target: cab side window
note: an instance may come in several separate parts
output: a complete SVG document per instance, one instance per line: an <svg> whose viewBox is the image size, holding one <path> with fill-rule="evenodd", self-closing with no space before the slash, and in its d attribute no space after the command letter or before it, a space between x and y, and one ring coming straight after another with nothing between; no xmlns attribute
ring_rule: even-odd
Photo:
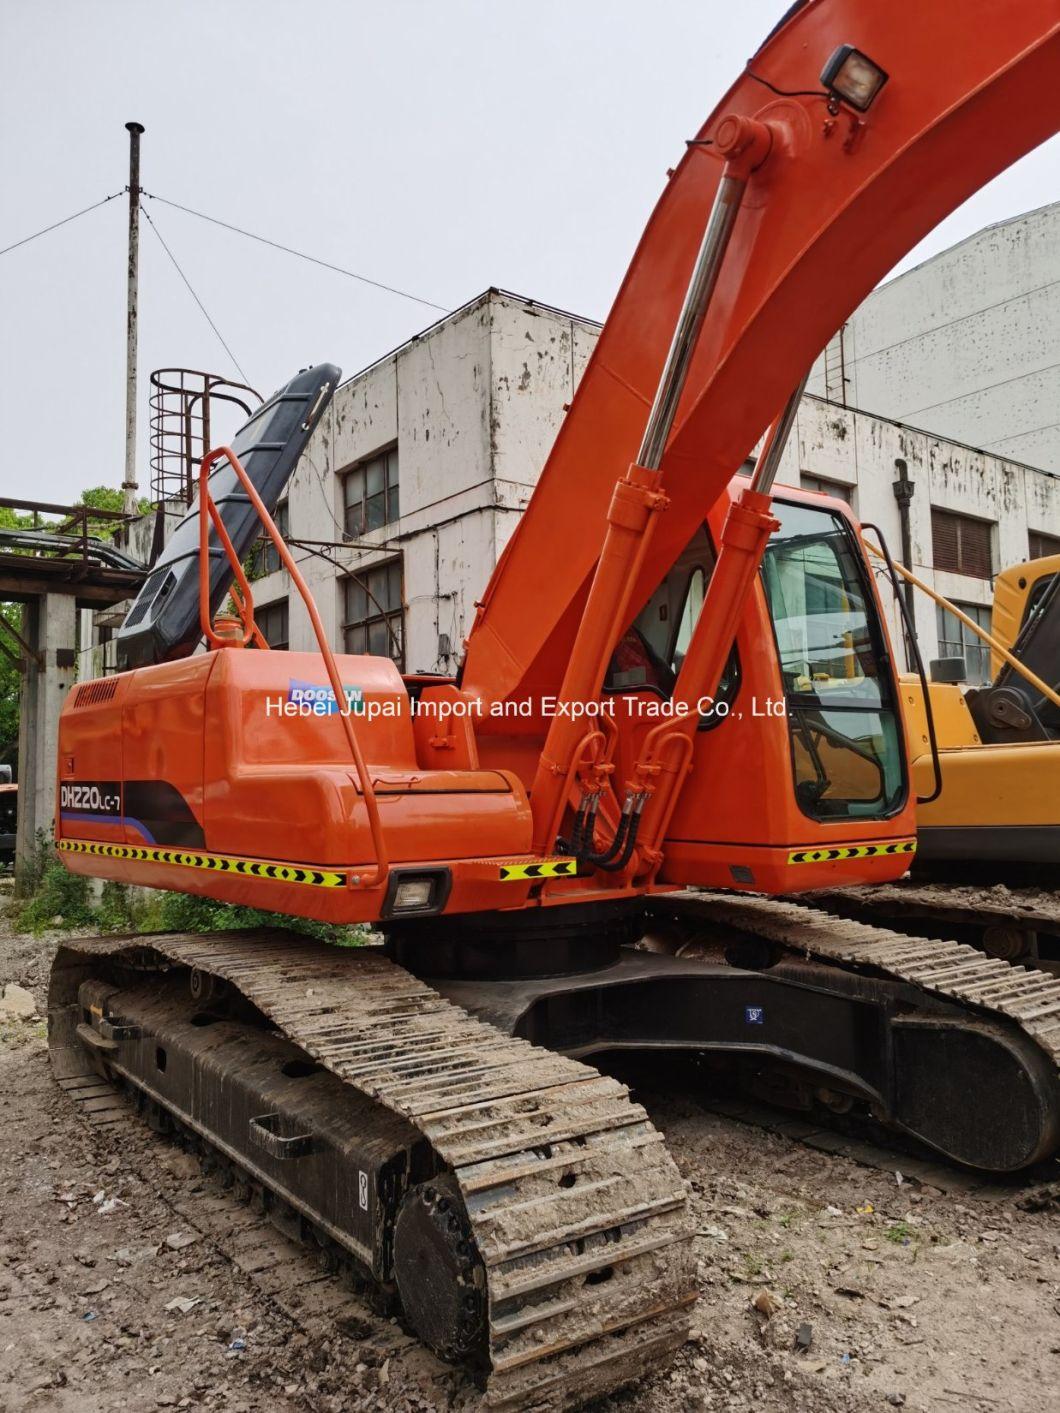
<svg viewBox="0 0 1060 1413"><path fill-rule="evenodd" d="M671 697L701 613L715 560L713 548L705 528L700 528L633 622L614 653L604 685L607 691L632 691L648 689L665 698ZM737 656L734 648L718 691L719 700L731 701L736 689L738 674ZM703 719L704 725L713 718L709 716Z"/></svg>

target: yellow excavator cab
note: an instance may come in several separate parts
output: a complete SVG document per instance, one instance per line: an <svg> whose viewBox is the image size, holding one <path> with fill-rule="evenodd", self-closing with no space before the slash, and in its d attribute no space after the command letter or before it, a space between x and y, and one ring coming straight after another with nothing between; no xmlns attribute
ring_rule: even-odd
<svg viewBox="0 0 1060 1413"><path fill-rule="evenodd" d="M923 686L917 673L902 674L900 689L914 784L918 794L918 858L922 865L937 861L998 865L1055 863L1060 857L1060 822L1057 818L1057 801L1060 796L1060 740L1056 720L1057 641L1060 554L1012 565L997 575L990 633L991 681L983 686L933 679L927 686L938 749L941 790L935 791L936 777ZM944 607L953 607L916 579L911 581ZM1031 673L1028 678L1016 669L1014 659Z"/></svg>
<svg viewBox="0 0 1060 1413"><path fill-rule="evenodd" d="M998 574L995 583L991 623L991 636L997 643L1010 650L1023 626L1039 605L1045 592L1052 580L1060 571L1060 553L1009 566ZM990 679L996 678L1002 668L1003 660L998 652L991 648Z"/></svg>

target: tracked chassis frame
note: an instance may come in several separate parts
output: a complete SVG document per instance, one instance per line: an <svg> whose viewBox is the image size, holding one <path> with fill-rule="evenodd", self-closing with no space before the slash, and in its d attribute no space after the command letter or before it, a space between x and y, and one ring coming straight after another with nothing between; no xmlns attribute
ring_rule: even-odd
<svg viewBox="0 0 1060 1413"><path fill-rule="evenodd" d="M483 926L469 929L469 955L441 946L447 969L465 973L425 982L376 948L341 950L282 932L73 940L57 954L50 994L50 1046L57 1078L69 1088L101 1080L127 1088L152 1114L164 1113L285 1205L320 1242L340 1248L435 1352L467 1368L496 1408L576 1406L638 1377L684 1341L695 1296L684 1186L657 1133L624 1086L583 1063L584 1057L628 1049L676 1049L727 1055L748 1066L799 1076L822 1092L859 1102L885 1123L977 1168L1011 1172L1060 1148L1060 980L985 956L969 947L886 932L787 902L689 892L653 900L636 930L671 944L663 953L596 939L591 970L555 975L485 976ZM525 974L528 950L516 944L507 954ZM545 949L553 968L579 948ZM408 943L392 951L423 961Z"/></svg>
<svg viewBox="0 0 1060 1413"><path fill-rule="evenodd" d="M695 1296L684 1185L657 1132L623 1086L574 1060L542 1051L468 1015L373 949L341 951L284 932L79 940L60 950L53 972L49 1007L52 1059L59 1082L77 1081L90 1068L158 1104L303 1215L309 1226L345 1248L380 1286L394 1288L416 1332L442 1356L464 1364L496 1408L578 1406L633 1379L684 1341Z"/></svg>
<svg viewBox="0 0 1060 1413"><path fill-rule="evenodd" d="M937 880L926 870L891 884L828 891L813 895L814 903L841 917L878 925L881 921L913 936L929 931L976 947L989 955L1060 975L1060 894L1044 886L1023 885L1014 879L1009 885L982 886L960 881L964 871L955 879Z"/></svg>

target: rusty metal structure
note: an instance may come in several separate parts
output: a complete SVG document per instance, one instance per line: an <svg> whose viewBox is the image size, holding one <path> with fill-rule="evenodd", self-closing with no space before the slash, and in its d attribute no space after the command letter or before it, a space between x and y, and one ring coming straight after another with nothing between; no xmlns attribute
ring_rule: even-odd
<svg viewBox="0 0 1060 1413"><path fill-rule="evenodd" d="M0 859L16 853L18 860L27 859L35 847L38 830L50 828L53 816L54 768L59 715L77 671L77 616L79 609L105 610L135 595L143 581L145 568L129 551L127 529L132 520L122 512L6 497L0 499L0 509L12 512L13 525L0 526L0 602L21 605L19 614L0 614L0 655L13 664L21 676L17 787L8 785L0 795Z"/></svg>
<svg viewBox="0 0 1060 1413"><path fill-rule="evenodd" d="M0 595L6 601L24 601L41 592L73 594L87 606L99 606L125 600L139 588L143 578L143 566L94 530L102 522L120 529L132 519L120 512L94 508L83 504L73 506L2 497L0 507L33 519L32 525L0 529Z"/></svg>
<svg viewBox="0 0 1060 1413"><path fill-rule="evenodd" d="M247 416L263 399L254 389L209 372L183 368L164 368L150 374L151 502L156 505L175 501L191 505L200 461L212 445L211 424L218 403L238 408Z"/></svg>

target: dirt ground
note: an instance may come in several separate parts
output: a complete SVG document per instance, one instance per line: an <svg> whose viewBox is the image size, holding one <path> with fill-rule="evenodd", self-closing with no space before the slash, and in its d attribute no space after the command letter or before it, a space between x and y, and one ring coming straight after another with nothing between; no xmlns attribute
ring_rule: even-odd
<svg viewBox="0 0 1060 1413"><path fill-rule="evenodd" d="M320 1271L313 1258L235 1200L170 1143L130 1123L103 1130L88 1128L50 1080L42 1019L0 1022L0 1409L12 1413L93 1413L97 1410L216 1409L232 1412L475 1409L480 1402L465 1381L416 1346L396 1322L377 1316L355 1290ZM706 1109L685 1085L683 1092L638 1094L665 1135L692 1192L702 1293L689 1342L673 1364L596 1406L611 1413L682 1413L686 1410L798 1410L839 1413L894 1407L1044 1413L1060 1410L1060 1202L1041 1189L948 1190L895 1176L903 1161L871 1167ZM43 1015L45 977L54 940L14 936L0 932L0 985L14 981L32 990Z"/></svg>

